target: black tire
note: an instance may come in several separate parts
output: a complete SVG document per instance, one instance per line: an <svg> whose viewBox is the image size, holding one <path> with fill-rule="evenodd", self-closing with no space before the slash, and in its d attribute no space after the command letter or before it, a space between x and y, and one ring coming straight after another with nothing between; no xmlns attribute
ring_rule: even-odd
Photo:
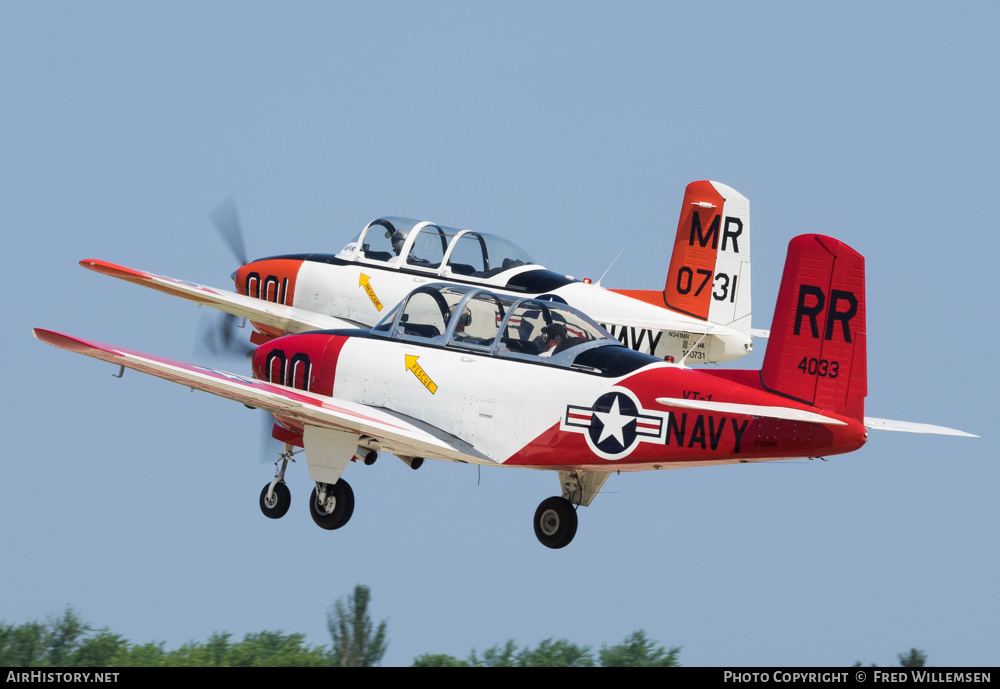
<svg viewBox="0 0 1000 689"><path fill-rule="evenodd" d="M287 512L290 506L291 497L289 488L283 481L276 484L272 493L272 500L268 502L267 495L270 487L270 483L266 484L261 493L259 503L262 513L267 517L273 519L278 519L284 516Z"/></svg>
<svg viewBox="0 0 1000 689"><path fill-rule="evenodd" d="M561 497L556 496L544 500L537 509L534 518L534 528L536 536L540 542L548 548L557 549L562 548L569 544L573 539L577 530L578 520L576 511L569 501Z"/></svg>
<svg viewBox="0 0 1000 689"><path fill-rule="evenodd" d="M333 496L336 500L333 512L329 513L319 505L315 486L311 494L309 503L310 513L315 523L322 528L329 530L334 530L342 527L349 521L353 513L355 502L353 490L344 479L340 479L336 484L328 485L327 491L333 491Z"/></svg>

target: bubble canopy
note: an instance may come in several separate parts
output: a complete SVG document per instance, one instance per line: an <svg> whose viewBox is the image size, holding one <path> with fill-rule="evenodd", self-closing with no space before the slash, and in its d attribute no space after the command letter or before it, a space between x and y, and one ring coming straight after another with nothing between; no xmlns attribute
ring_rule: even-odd
<svg viewBox="0 0 1000 689"><path fill-rule="evenodd" d="M414 290L371 330L372 335L399 340L482 353L494 356L570 367L581 353L600 347L614 347L631 352L585 314L565 304L551 301L497 294L486 289L472 286L438 283L421 286ZM648 361L658 361L651 356Z"/></svg>
<svg viewBox="0 0 1000 689"><path fill-rule="evenodd" d="M542 268L522 249L508 240L495 235L437 225L430 222L398 217L384 217L372 221L336 256L341 259L433 272L442 276L461 276L483 280L527 266L537 269Z"/></svg>

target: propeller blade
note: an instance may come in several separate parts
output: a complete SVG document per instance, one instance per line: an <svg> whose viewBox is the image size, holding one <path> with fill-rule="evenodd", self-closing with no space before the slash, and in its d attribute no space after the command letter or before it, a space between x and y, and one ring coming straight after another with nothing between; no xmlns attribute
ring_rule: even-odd
<svg viewBox="0 0 1000 689"><path fill-rule="evenodd" d="M246 265L249 261L245 247L242 230L234 197L230 196L218 204L209 214L210 219L240 265Z"/></svg>
<svg viewBox="0 0 1000 689"><path fill-rule="evenodd" d="M203 348L213 355L218 356L247 358L254 349L253 345L238 336L237 327L238 317L229 313L209 314L205 313L199 325L199 340Z"/></svg>

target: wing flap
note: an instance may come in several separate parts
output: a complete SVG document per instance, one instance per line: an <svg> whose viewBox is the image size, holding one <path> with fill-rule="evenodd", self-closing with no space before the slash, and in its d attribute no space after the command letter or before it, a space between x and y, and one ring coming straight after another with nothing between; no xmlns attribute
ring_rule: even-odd
<svg viewBox="0 0 1000 689"><path fill-rule="evenodd" d="M356 323L292 306L275 303L225 290L218 289L192 282L179 280L95 259L84 259L78 263L86 269L123 280L190 301L201 304L278 329L288 334L315 330L353 328L362 327Z"/></svg>
<svg viewBox="0 0 1000 689"><path fill-rule="evenodd" d="M148 374L299 421L304 424L352 432L377 439L381 449L394 454L459 461L479 460L495 463L469 444L430 425L402 415L362 404L290 388L206 367L176 361L37 328L32 331L36 338L47 344Z"/></svg>

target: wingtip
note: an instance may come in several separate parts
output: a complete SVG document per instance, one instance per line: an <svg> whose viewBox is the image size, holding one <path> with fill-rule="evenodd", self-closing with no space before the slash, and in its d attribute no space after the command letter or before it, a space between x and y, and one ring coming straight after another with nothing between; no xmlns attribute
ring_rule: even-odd
<svg viewBox="0 0 1000 689"><path fill-rule="evenodd" d="M83 259L77 263L84 268L102 274L114 277L123 278L141 278L145 277L142 272L123 266L97 259Z"/></svg>
<svg viewBox="0 0 1000 689"><path fill-rule="evenodd" d="M95 259L88 258L79 261L78 265L89 270L98 270L98 266L106 264L106 262Z"/></svg>
<svg viewBox="0 0 1000 689"><path fill-rule="evenodd" d="M32 331L33 336L40 341L55 347L71 351L83 351L93 349L91 345L82 340L54 331L41 328L34 328Z"/></svg>

